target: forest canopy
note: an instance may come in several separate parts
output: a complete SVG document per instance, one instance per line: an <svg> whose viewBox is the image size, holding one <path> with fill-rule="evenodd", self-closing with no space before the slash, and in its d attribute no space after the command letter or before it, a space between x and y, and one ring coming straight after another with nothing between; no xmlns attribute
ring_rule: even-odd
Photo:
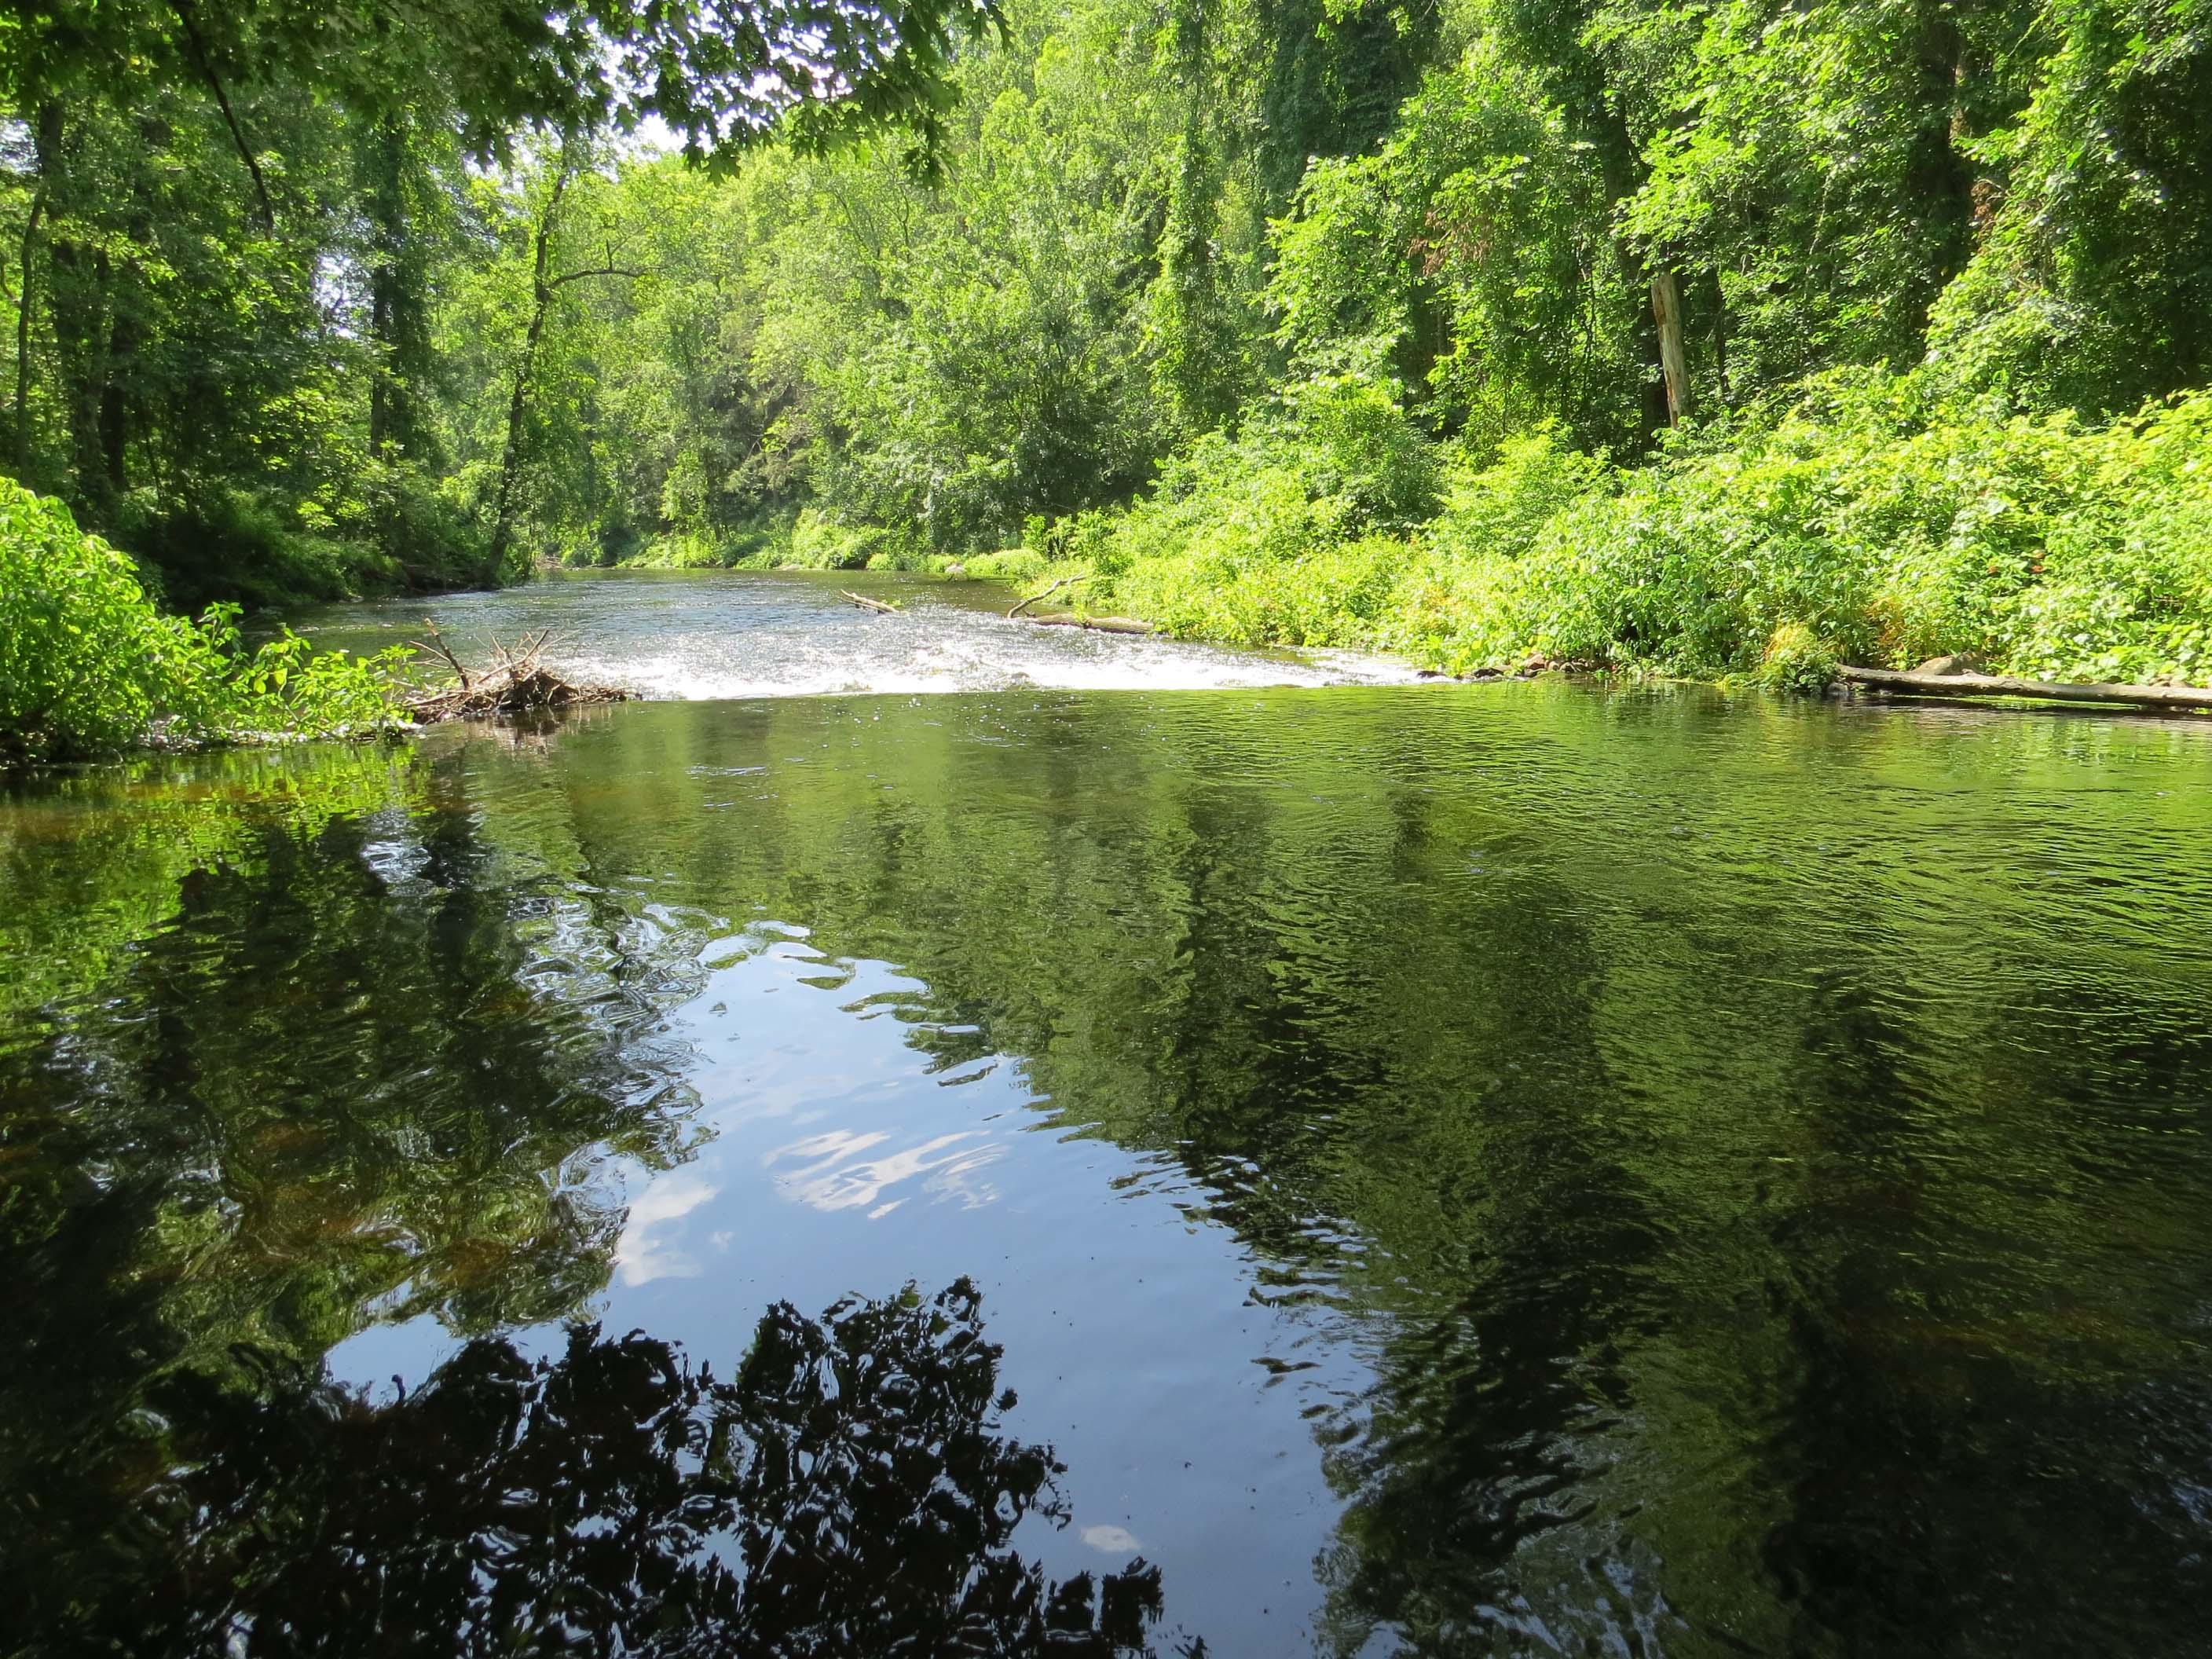
<svg viewBox="0 0 2212 1659"><path fill-rule="evenodd" d="M1390 647L1456 671L1542 660L1818 684L1838 659L1899 663L1947 651L2035 673L2205 679L2212 627L2212 3L2142 0L1059 0L1059 3L463 5L74 4L0 26L15 473L133 555L174 605L514 580L536 562L876 566L1086 574L1085 594L1194 635Z"/></svg>

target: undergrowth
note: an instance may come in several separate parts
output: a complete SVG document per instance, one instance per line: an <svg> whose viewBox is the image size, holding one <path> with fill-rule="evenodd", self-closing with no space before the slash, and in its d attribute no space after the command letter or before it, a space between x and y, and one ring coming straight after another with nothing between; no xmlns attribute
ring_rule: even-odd
<svg viewBox="0 0 2212 1659"><path fill-rule="evenodd" d="M0 764L82 758L116 753L156 732L189 742L242 742L289 737L351 735L393 729L405 721L397 676L404 649L366 659L336 653L318 653L290 631L250 652L239 639L236 606L210 606L198 621L164 612L153 602L131 560L99 538L81 532L65 506L0 477Z"/></svg>
<svg viewBox="0 0 2212 1659"><path fill-rule="evenodd" d="M1911 376L1857 374L1821 380L1789 404L1674 435L1655 461L1627 468L1539 431L1476 457L1427 439L1382 386L1346 380L1313 384L1230 436L1207 437L1167 468L1156 490L1128 510L1059 521L1042 538L1057 569L1090 572L1087 605L1139 614L1178 634L1245 642L1389 649L1455 673L1545 661L1709 679L1741 678L1807 689L1828 680L1839 661L1893 666L1956 653L1995 671L2051 679L2212 682L2212 392L2164 399L2106 426L1934 393Z"/></svg>

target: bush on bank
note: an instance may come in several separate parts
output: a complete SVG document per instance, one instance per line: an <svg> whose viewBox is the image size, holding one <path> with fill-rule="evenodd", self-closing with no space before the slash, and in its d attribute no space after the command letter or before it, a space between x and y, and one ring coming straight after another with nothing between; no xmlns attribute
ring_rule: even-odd
<svg viewBox="0 0 2212 1659"><path fill-rule="evenodd" d="M0 764L81 758L113 753L145 740L161 722L181 738L210 742L350 734L390 728L404 722L395 675L399 652L366 660L333 653L317 654L289 631L250 653L240 642L234 607L211 607L198 622L161 611L150 599L130 559L98 538L81 533L66 507L0 477Z"/></svg>
<svg viewBox="0 0 2212 1659"><path fill-rule="evenodd" d="M1903 666L1937 654L1970 654L1991 670L2051 679L2212 681L2212 392L2154 402L2127 420L2092 427L2069 415L2021 416L1996 400L1946 397L1912 376L1854 374L1820 380L1788 406L1679 434L1655 463L1626 469L1540 431L1476 459L1425 440L1381 388L1329 382L1227 437L1203 440L1133 508L1060 522L1048 540L1058 564L1093 573L1087 604L1142 614L1176 633L1242 641L1395 649L1449 672L1519 665L1531 658L1702 678L1753 677L1802 686L1829 678L1837 661Z"/></svg>

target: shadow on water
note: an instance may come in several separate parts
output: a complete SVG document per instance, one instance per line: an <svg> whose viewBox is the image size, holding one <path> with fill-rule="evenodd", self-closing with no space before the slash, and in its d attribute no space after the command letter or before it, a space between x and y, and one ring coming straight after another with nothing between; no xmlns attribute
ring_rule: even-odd
<svg viewBox="0 0 2212 1659"><path fill-rule="evenodd" d="M200 1371L178 1372L150 1394L179 1470L141 1498L147 1530L168 1526L134 1592L58 1608L84 1646L149 1654L623 1652L679 1654L1125 1654L1140 1651L1161 1610L1160 1573L1145 1564L1054 1583L1008 1544L1026 1516L1066 1519L1052 1452L1000 1434L999 1348L984 1339L976 1291L963 1282L933 1297L844 1302L815 1320L783 1304L764 1316L733 1378L723 1382L666 1342L576 1326L556 1356L532 1360L498 1337L473 1340L414 1390L379 1406L280 1362L252 1392L226 1389Z"/></svg>
<svg viewBox="0 0 2212 1659"><path fill-rule="evenodd" d="M410 757L321 750L95 773L0 801L0 1549L18 1586L0 1626L24 1650L215 1650L1117 1651L1203 1631L1218 1652L2187 1653L2212 1590L2212 951L2195 922L2212 902L2212 746L2179 729L1871 720L1705 697L1506 692L960 698L625 708L519 744L449 732ZM914 1280L944 1294L837 1297Z"/></svg>
<svg viewBox="0 0 2212 1659"><path fill-rule="evenodd" d="M2151 1018L2117 1034L2112 1004L2076 987L2041 988L2042 1066L1990 1054L1977 1090L1936 1092L1909 1000L1863 975L1834 972L1811 986L1796 1085L1826 1105L1816 1121L1834 1177L1777 1213L1771 1227L1790 1282L1775 1285L1797 1381L1771 1451L1791 1480L1788 1510L1764 1541L1765 1563L1796 1609L1791 1645L1858 1652L2185 1651L2191 1638L2157 1610L2212 1599L2205 1544L2212 1528L2212 1396L2201 1361L2212 1311L2202 1282L2179 1273L2160 1176L2190 1188L2204 1174L2203 1133L2212 1115L2212 1033ZM2041 1156L1994 1155L1963 1181L1959 1117L1978 1091L2002 1099ZM2128 1215L2127 1186L2142 1187L2142 1207ZM2146 1266L2151 1283L2114 1294ZM2130 1139L2148 1155L2112 1159Z"/></svg>

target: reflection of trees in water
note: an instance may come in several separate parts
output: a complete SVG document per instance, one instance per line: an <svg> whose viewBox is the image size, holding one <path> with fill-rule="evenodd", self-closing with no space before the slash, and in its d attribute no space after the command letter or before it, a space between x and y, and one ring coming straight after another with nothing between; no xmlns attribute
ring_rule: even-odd
<svg viewBox="0 0 2212 1659"><path fill-rule="evenodd" d="M609 1149L661 1166L684 1155L681 1056L655 1050L652 1030L668 1000L661 963L525 857L491 844L466 810L414 816L283 816L232 826L227 857L172 878L167 915L99 979L100 991L6 1028L0 1047L0 1142L8 1161L0 1228L0 1559L89 1592L136 1570L112 1531L118 1497L151 1490L166 1464L161 1419L145 1402L172 1368L240 1380L237 1345L311 1364L372 1316L431 1313L462 1332L558 1317L604 1285L623 1217L618 1189L601 1174Z"/></svg>
<svg viewBox="0 0 2212 1659"><path fill-rule="evenodd" d="M1162 1607L1159 1573L1139 1560L1121 1572L1053 1582L1011 1544L1026 1516L1065 1521L1053 1453L1000 1432L999 1346L984 1340L977 1291L963 1279L938 1296L842 1302L816 1321L782 1304L765 1315L733 1379L721 1382L664 1341L578 1327L559 1357L531 1362L503 1339L471 1341L414 1392L376 1406L322 1382L279 1381L258 1395L181 1372L158 1395L182 1472L144 1514L168 1521L140 1599L79 1607L77 1638L138 1653L287 1653L1112 1654L1139 1651Z"/></svg>
<svg viewBox="0 0 2212 1659"><path fill-rule="evenodd" d="M124 1235L143 1253L135 1278L161 1284L173 1322L310 1353L352 1332L364 1301L404 1287L405 1312L434 1310L460 1329L556 1316L605 1283L620 1195L562 1168L578 1149L602 1145L659 1165L684 1154L682 1054L657 1051L650 1032L667 1001L655 959L555 879L503 868L462 811L411 823L341 819L307 838L271 827L237 863L191 872L177 886L174 914L141 942L97 998L69 1007L40 1042L0 1055L0 1089L14 1145L53 1177L58 1211L10 1219ZM42 1250L34 1268L67 1276L69 1256Z"/></svg>
<svg viewBox="0 0 2212 1659"><path fill-rule="evenodd" d="M2052 1055L2104 1054L2108 1036L2048 1042L2012 1080L1989 1073L2018 1008L1993 992L1985 1042L1960 1011L1871 1019L1849 998L1793 1000L1802 941L1717 939L1668 954L1593 906L1529 838L1528 810L1487 811L1474 784L1420 791L1481 756L1452 729L1405 727L1421 751L1378 762L1359 723L1310 705L1293 753L1249 752L1151 705L1107 700L990 719L988 745L927 721L829 726L810 708L622 710L623 743L436 772L404 836L343 823L188 882L179 914L38 1052L0 1053L0 1113L20 1161L0 1226L0 1316L18 1338L0 1357L0 1480L42 1505L0 1516L0 1559L65 1529L71 1504L112 1524L123 1492L170 1491L138 1380L179 1363L220 1376L233 1338L312 1356L371 1306L436 1313L463 1332L556 1316L604 1280L617 1195L549 1175L574 1148L611 1143L652 1161L681 1157L681 1054L657 1048L655 1012L689 990L670 903L805 922L817 950L900 964L921 986L884 995L936 1069L1009 1053L1071 1124L1177 1161L1259 1262L1260 1291L1348 1327L1374 1386L1322 1427L1346 1516L1322 1573L1346 1649L1384 1627L1425 1652L1528 1651L1544 1639L1660 1646L1756 1625L1754 1647L1816 1650L2017 1628L2070 1596L2170 1613L2203 1572L2183 1508L2201 1489L2203 1388L2089 1320L2135 1310L2159 1333L2198 1328L2127 1262L2202 1260L2200 1222L2158 1210L2203 1188L2199 1173L2114 1195L2110 1170L2069 1177L2066 1206L2023 1211L2094 1103L2203 1100L2203 1057L2165 1076L2051 1081ZM480 1344L423 1393L379 1412L325 1395L273 1420L327 1477L282 1477L282 1445L209 1467L231 1505L374 1504L379 1483L478 1520L434 1534L456 1559L503 1539L491 1497L461 1501L458 1472L408 1472L398 1447L442 1445L440 1411L575 1431L588 1398L625 1401L610 1420L713 1431L719 1388L635 1340L588 1345L592 1365L678 1376L668 1406ZM1733 962L1757 972L1758 1051L1812 1044L1813 1060L1723 1066L1676 968ZM655 1603L682 1617L744 1534L709 1496ZM2001 1277L1960 1295L1946 1257L2015 1266L2037 1237L2080 1297L2049 1305ZM272 1596L288 1556L235 1520L192 1559ZM1889 1056L1932 1044L1961 1055L1986 1113L1961 1113ZM739 800L722 763L811 755L832 739L854 752ZM89 1599L139 1571L83 1550L46 1578ZM2124 1353L2133 1379L2057 1379L2049 1353ZM582 1519L531 1532L583 1560L598 1536ZM2176 1017L2100 988L2090 1018ZM1730 891L1691 874L1668 915ZM676 1449L669 1481L701 1480L705 1453ZM25 1446L69 1478L21 1479ZM555 1592L524 1575L511 1594L537 1609ZM2181 1460L2147 1480L2144 1445Z"/></svg>
<svg viewBox="0 0 2212 1659"><path fill-rule="evenodd" d="M2160 1262L2203 1259L2203 1104L2212 1097L2212 1048L2197 1017L2142 1004L2118 1020L2113 995L2066 983L2038 986L2045 1045L2026 1057L2000 1053L1947 1076L1931 1057L1917 996L1848 961L1808 988L1795 1065L1821 1175L1796 1190L1774 1227L1796 1276L1787 1317L1792 1391L1772 1449L1790 1499L1761 1553L1797 1615L1791 1641L1802 1650L2002 1655L2056 1650L2146 1656L2204 1651L2203 1621L2176 1623L2175 1608L2212 1607L2212 1556L2206 1552L2205 1448L2212 1402L2197 1333L2210 1313L2200 1277L2160 1272ZM2160 1162L2100 1170L2101 1119L2122 1125L2130 1141L2164 1130ZM2048 1148L2057 1140L2077 1149L2067 1180L2053 1181ZM2021 1227L2023 1201L2036 1203L2035 1233ZM2106 1182L2133 1186L2123 1205Z"/></svg>
<svg viewBox="0 0 2212 1659"><path fill-rule="evenodd" d="M1346 1509L1318 1569L1327 1598L1323 1642L1350 1653L1384 1633L1435 1652L1524 1652L1544 1642L1656 1645L1682 1632L1648 1550L1598 1492L1635 1434L1640 1401L1623 1355L1657 1321L1664 1240L1653 1188L1594 1029L1607 968L1578 900L1487 819L1408 788L1322 801L1344 775L1322 769L1297 793L1237 786L1169 791L1140 834L1066 838L1047 866L1058 884L1093 861L1092 887L1144 921L1122 938L1090 908L1054 895L1054 943L1011 903L991 924L1049 966L987 976L932 932L897 946L933 1006L971 1007L994 1042L1021 1049L1033 1086L1120 1143L1167 1152L1206 1197L1202 1212L1243 1239L1257 1258L1258 1295L1285 1310L1304 1306L1375 1364L1368 1389L1322 1413L1324 1467ZM884 895L854 930L927 914L919 893ZM987 819L930 879L997 861L976 846L1000 821ZM1002 763L1028 793L1048 795L1028 750L1008 748ZM1139 949L1157 955L1156 972L1125 976L1113 964ZM1471 841L1493 867L1464 880ZM848 937L825 923L815 942Z"/></svg>
<svg viewBox="0 0 2212 1659"><path fill-rule="evenodd" d="M1365 1279L1358 1312L1377 1339L1371 1388L1325 1435L1325 1468L1348 1504L1319 1570L1328 1590L1326 1638L1340 1652L1361 1651L1379 1626L1427 1653L1656 1650L1682 1630L1644 1559L1633 1563L1603 1486L1630 1425L1644 1409L1623 1357L1656 1319L1662 1233L1632 1142L1608 1109L1617 1092L1592 1026L1605 969L1571 896L1531 873L1496 892L1478 890L1420 919L1416 935L1435 942L1425 966L1453 988L1449 998L1406 999L1377 1034L1395 1062L1356 1123L1389 1122L1388 1139L1370 1133L1355 1180L1338 1176L1360 1230L1380 1244L1396 1286Z"/></svg>
<svg viewBox="0 0 2212 1659"><path fill-rule="evenodd" d="M973 1053L1013 1052L1069 1122L1174 1158L1206 1196L1203 1212L1251 1247L1267 1300L1311 1307L1376 1359L1372 1389L1325 1425L1328 1471L1347 1507L1322 1569L1333 1636L1353 1651L1378 1630L1475 1651L1515 1648L1516 1607L1570 1640L1649 1638L1667 1619L1655 1584L1621 1568L1608 1516L1587 1527L1588 1491L1620 1452L1611 1429L1636 1407L1620 1347L1648 1317L1660 1238L1592 1026L1605 969L1578 903L1494 816L1405 787L1375 787L1358 724L1310 723L1318 761L1202 749L1190 770L1161 763L1155 737L1103 703L1023 725L1020 742L963 751L959 794L998 811L951 811L938 773L872 757L853 770L899 780L895 797L789 796L772 810L782 836L752 849L734 844L750 823L698 815L734 843L690 897L721 910L804 916L816 946L896 962L924 988L904 998L915 1046L936 1054L944 1025L971 1029ZM1611 1578L1533 1577L1522 1546L1546 1540L1604 1558ZM762 753L803 751L816 726L781 713L796 728ZM1489 866L1468 879L1471 842Z"/></svg>

